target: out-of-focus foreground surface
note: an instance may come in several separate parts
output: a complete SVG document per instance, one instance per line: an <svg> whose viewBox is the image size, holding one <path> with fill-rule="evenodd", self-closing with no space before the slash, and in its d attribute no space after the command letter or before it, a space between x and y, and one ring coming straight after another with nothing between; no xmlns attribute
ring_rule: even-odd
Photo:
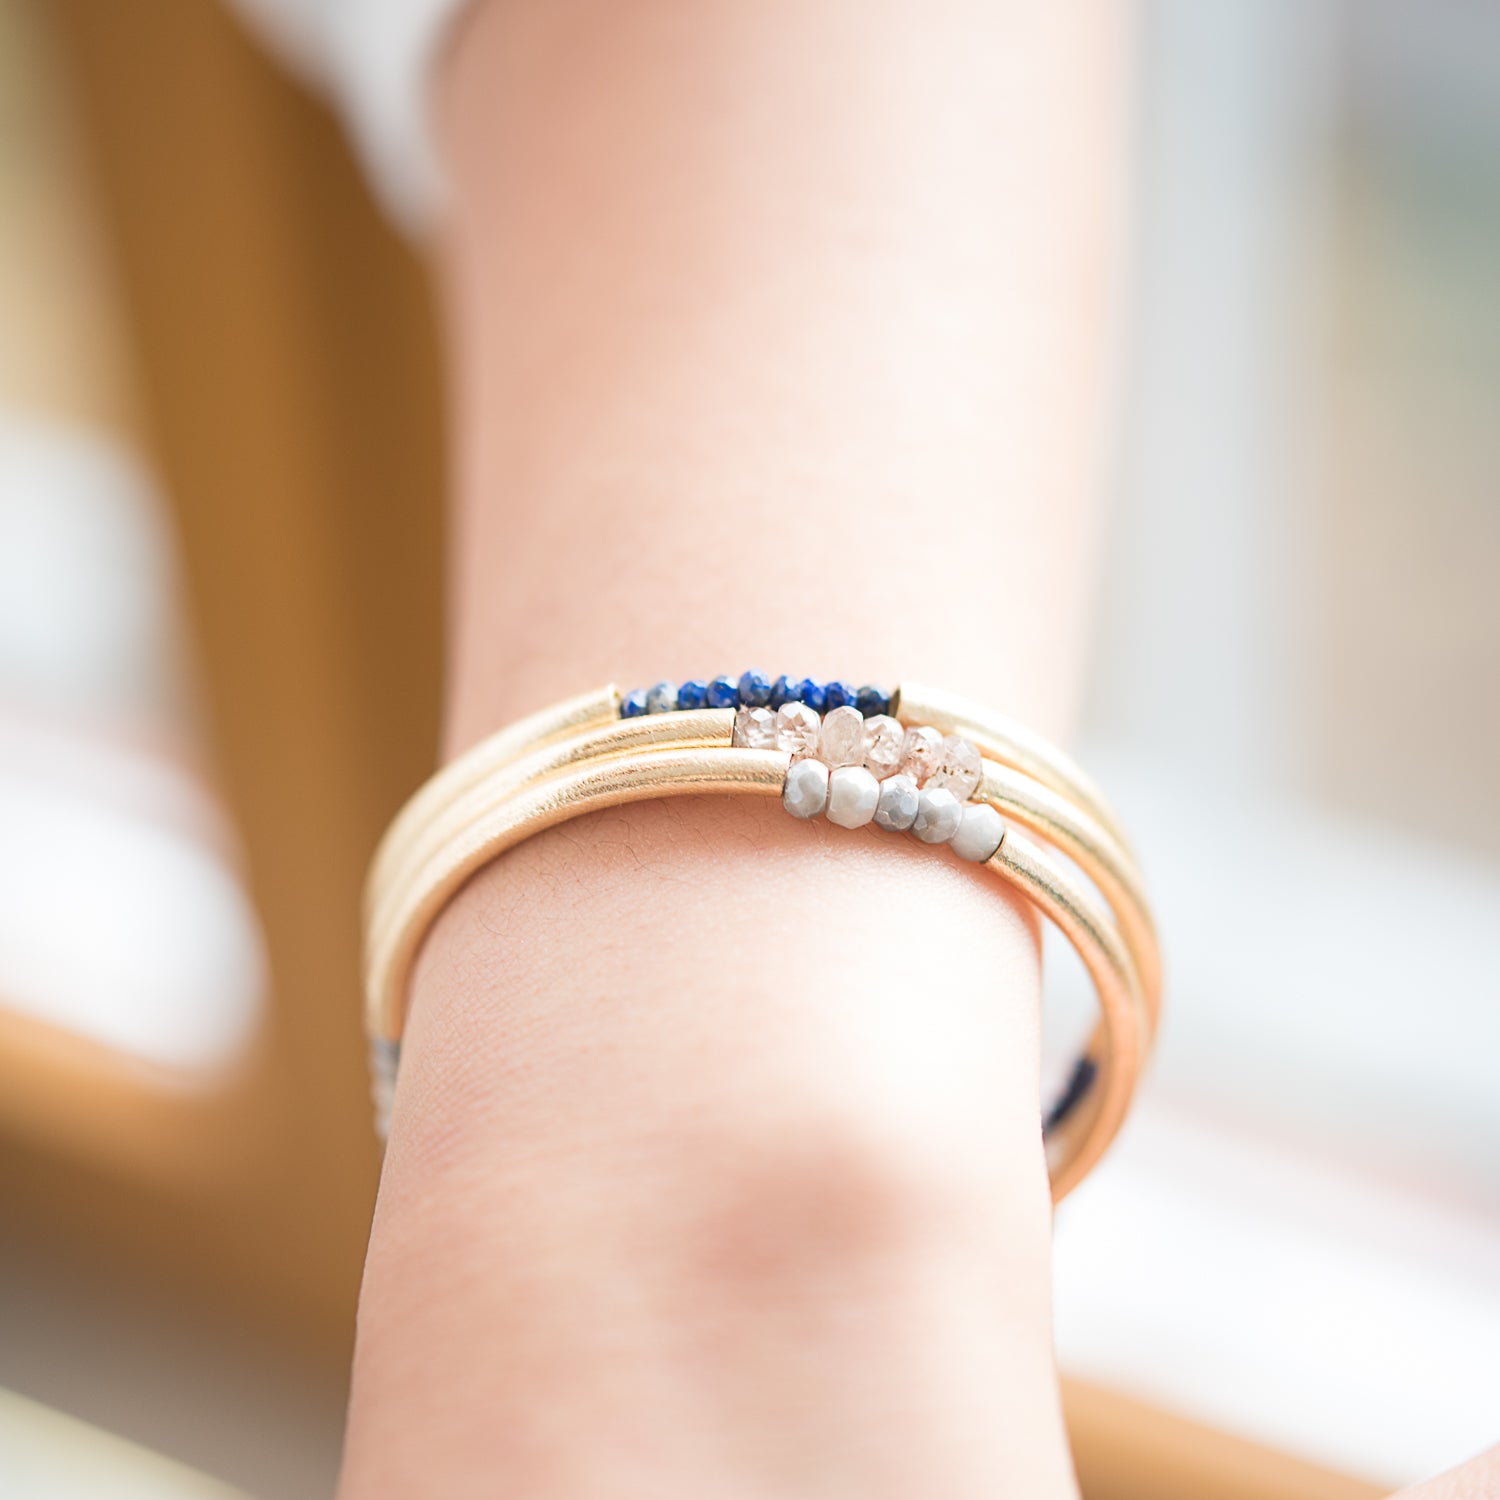
<svg viewBox="0 0 1500 1500"><path fill-rule="evenodd" d="M438 395L425 288L414 260L379 221L332 121L279 75L218 5L167 0L126 7L6 0L0 7L0 319L0 883L0 1330L0 1383L269 1497L327 1493L336 1462L353 1308L377 1170L358 1015L358 892L379 827L433 756L438 650ZM11 1483L0 1443L0 1493L30 1494Z"/></svg>
<svg viewBox="0 0 1500 1500"><path fill-rule="evenodd" d="M1458 0L1432 5L1160 0L1143 8L1137 232L1113 536L1105 558L1087 758L1137 830L1168 946L1170 1011L1158 1066L1118 1149L1058 1222L1058 1334L1084 1487L1090 1498L1361 1496L1455 1462L1495 1437L1500 1406L1500 1107L1489 1065L1500 1044L1500 426L1500 13ZM385 820L430 766L435 736L440 607L440 393L422 273L373 209L335 125L205 0L0 0L0 1389L0 1478L5 1496L217 1494L214 1483L102 1438L101 1428L257 1496L317 1496L333 1485L354 1300L375 1179L357 1005L357 899L363 864ZM1076 996L1059 963L1058 1032Z"/></svg>

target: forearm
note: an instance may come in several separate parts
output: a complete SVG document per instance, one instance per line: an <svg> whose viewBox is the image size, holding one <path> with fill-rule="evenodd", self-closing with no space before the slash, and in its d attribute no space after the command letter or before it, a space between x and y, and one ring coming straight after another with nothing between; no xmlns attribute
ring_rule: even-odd
<svg viewBox="0 0 1500 1500"><path fill-rule="evenodd" d="M1096 10L980 5L491 4L460 35L443 93L457 216L445 253L456 409L458 485L449 743L457 749L519 711L610 678L628 683L759 665L770 670L953 682L1057 733L1070 715L1089 568L1113 220L1121 36ZM732 1495L1057 1493L1069 1486L1050 1364L1047 1195L1038 1129L1036 931L1026 911L945 859L790 823L776 808L722 804L641 806L533 840L476 879L439 923L420 964L362 1311L345 1494Z"/></svg>
<svg viewBox="0 0 1500 1500"><path fill-rule="evenodd" d="M519 4L492 0L475 11L451 63L445 111L457 212L444 257L454 364L458 479L450 742L457 746L570 688L761 665L763 669L954 682L1054 734L1065 731L1074 696L1098 483L1101 395L1116 244L1122 35L1108 7L820 0Z"/></svg>

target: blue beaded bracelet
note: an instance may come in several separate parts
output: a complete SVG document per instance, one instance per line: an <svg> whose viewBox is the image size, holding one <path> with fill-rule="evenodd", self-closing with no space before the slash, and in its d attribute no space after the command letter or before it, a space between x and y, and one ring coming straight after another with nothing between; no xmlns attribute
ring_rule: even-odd
<svg viewBox="0 0 1500 1500"><path fill-rule="evenodd" d="M890 713L891 693L869 683L856 689L840 679L822 683L812 678L796 678L785 674L772 679L755 670L746 670L738 678L725 674L709 679L690 679L680 684L663 681L646 688L638 688L620 695L619 714L624 719L648 714L705 708L778 708L787 703L803 703L818 713L846 706L855 707L866 719Z"/></svg>

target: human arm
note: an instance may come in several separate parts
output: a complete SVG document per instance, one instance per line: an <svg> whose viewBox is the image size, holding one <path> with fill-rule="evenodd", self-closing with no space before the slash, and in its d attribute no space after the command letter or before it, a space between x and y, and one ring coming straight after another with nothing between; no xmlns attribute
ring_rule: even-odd
<svg viewBox="0 0 1500 1500"><path fill-rule="evenodd" d="M572 690L742 667L951 683L1057 735L1072 715L1092 573L1118 212L1124 11L997 5L560 3L485 1L461 25L438 94L453 209L440 254L452 362L456 477L448 748ZM343 1495L581 1495L1070 1494L1050 1345L1049 1209L1039 1135L1036 931L1026 908L932 854L796 825L763 805L645 805L544 835L488 868L444 914L420 963L364 1293Z"/></svg>

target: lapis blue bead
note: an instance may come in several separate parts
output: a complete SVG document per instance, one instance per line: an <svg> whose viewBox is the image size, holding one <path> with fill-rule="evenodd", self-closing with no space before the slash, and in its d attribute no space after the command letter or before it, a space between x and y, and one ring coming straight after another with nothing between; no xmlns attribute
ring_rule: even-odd
<svg viewBox="0 0 1500 1500"><path fill-rule="evenodd" d="M772 684L763 674L749 669L740 678L738 684L739 704L748 707L765 707L770 701Z"/></svg>
<svg viewBox="0 0 1500 1500"><path fill-rule="evenodd" d="M1087 1055L1078 1060L1060 1095L1053 1104L1045 1119L1045 1130L1050 1131L1056 1128L1078 1105L1094 1085L1098 1072L1098 1064Z"/></svg>
<svg viewBox="0 0 1500 1500"><path fill-rule="evenodd" d="M877 687L867 685L860 688L856 696L855 704L863 716L869 717L889 713L889 696Z"/></svg>
<svg viewBox="0 0 1500 1500"><path fill-rule="evenodd" d="M856 696L854 689L848 684L838 679L826 684L824 692L826 710L831 711L840 707L854 705Z"/></svg>
<svg viewBox="0 0 1500 1500"><path fill-rule="evenodd" d="M635 689L624 694L621 699L620 713L622 718L628 718L644 715L647 711L647 695L645 689Z"/></svg>
<svg viewBox="0 0 1500 1500"><path fill-rule="evenodd" d="M769 707L778 708L788 702L800 701L800 684L794 679L784 674L777 678L772 686L769 702Z"/></svg>
<svg viewBox="0 0 1500 1500"><path fill-rule="evenodd" d="M708 685L703 679L693 679L679 685L677 696L677 705L680 710L691 710L703 708L707 701Z"/></svg>
<svg viewBox="0 0 1500 1500"><path fill-rule="evenodd" d="M707 686L706 698L708 706L712 708L733 708L739 705L738 689L734 680L726 675L721 675L714 678Z"/></svg>
<svg viewBox="0 0 1500 1500"><path fill-rule="evenodd" d="M674 711L677 707L677 687L669 682L661 682L654 685L646 694L647 713L657 713Z"/></svg>
<svg viewBox="0 0 1500 1500"><path fill-rule="evenodd" d="M826 690L822 684L811 678L805 678L798 686L797 692L800 701L813 710L821 714L826 708Z"/></svg>

